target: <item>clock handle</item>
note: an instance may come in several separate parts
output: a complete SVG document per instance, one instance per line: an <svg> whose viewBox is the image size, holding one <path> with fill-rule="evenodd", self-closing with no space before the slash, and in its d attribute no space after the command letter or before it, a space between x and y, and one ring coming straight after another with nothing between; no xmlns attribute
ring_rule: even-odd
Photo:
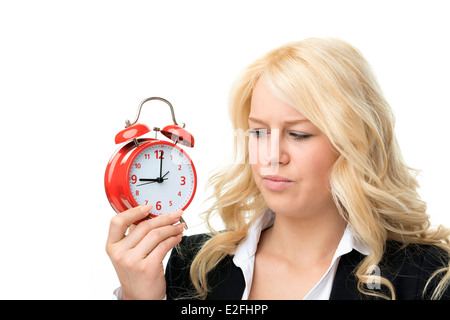
<svg viewBox="0 0 450 320"><path fill-rule="evenodd" d="M167 100L163 98L159 97L149 97L151 98L144 99L140 104L138 108L138 113L137 111L136 119L131 124L129 120L126 121L126 127L133 125L138 121L141 111L143 104L149 101L154 100L158 100L164 102L169 105L171 112L172 119L174 123L174 124L178 126L178 124L175 118L174 110L172 104ZM183 123L182 127L184 127L186 125Z"/></svg>

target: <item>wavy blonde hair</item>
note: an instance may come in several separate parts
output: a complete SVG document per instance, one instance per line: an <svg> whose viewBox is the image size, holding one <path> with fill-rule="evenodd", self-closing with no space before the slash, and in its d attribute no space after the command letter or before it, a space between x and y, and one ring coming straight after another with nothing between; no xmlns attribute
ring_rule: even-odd
<svg viewBox="0 0 450 320"><path fill-rule="evenodd" d="M374 280L369 268L380 263L387 239L399 241L405 244L416 243L437 245L450 253L450 230L441 226L431 229L425 202L421 200L417 192L416 172L404 163L394 132L394 116L369 65L359 51L342 40L312 38L283 46L270 52L247 67L234 84L230 97L230 109L231 119L235 130L248 130L248 119L253 88L260 77L264 76L274 93L284 101L295 107L325 134L340 154L332 168L330 176L331 191L336 205L341 215L353 228L358 236L371 247L372 251L355 270L359 291L365 294L395 299L394 286L385 278L378 276L378 281L389 289L390 297L368 290L364 284ZM265 202L254 182L249 162L246 143L235 139L235 157L244 156L245 162L237 159L226 168L210 178L209 184L212 188L215 202L205 214L207 224L214 236L204 244L191 265L190 275L199 297L205 298L208 292L207 275L226 255L233 255L238 244L244 239L251 224L265 208ZM432 297L438 299L450 282L450 272L448 267L435 272L444 274ZM213 213L218 213L224 222L225 232L217 232L211 226L209 221Z"/></svg>

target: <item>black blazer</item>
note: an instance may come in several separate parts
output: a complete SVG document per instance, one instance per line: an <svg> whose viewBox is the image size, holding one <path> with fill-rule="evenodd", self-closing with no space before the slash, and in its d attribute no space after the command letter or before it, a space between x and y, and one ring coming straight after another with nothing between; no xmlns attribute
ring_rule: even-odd
<svg viewBox="0 0 450 320"><path fill-rule="evenodd" d="M381 275L391 281L395 289L396 299L403 300L429 299L440 277L435 277L428 287L424 297L421 295L431 274L438 269L448 265L449 257L447 253L437 246L423 245L409 245L403 248L400 243L389 240L386 244L386 249L380 264ZM166 268L167 299L193 299L195 294L189 273L190 265L201 246L210 237L204 234L184 237L177 248L173 249ZM241 269L234 264L231 256L226 256L215 269L208 274L208 283L211 289L206 299L211 300L241 300L245 285L245 281ZM354 250L341 257L336 273L331 291L330 300L343 300L376 299L376 297L361 294L357 288L357 279L353 271L365 256ZM450 286L441 299L450 300ZM381 291L389 296L387 288L381 287Z"/></svg>

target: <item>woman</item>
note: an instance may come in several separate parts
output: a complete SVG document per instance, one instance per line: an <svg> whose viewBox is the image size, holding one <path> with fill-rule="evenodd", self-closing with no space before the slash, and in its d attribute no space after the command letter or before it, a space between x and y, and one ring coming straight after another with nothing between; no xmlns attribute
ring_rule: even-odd
<svg viewBox="0 0 450 320"><path fill-rule="evenodd" d="M450 299L449 272L450 231L442 226L431 230L425 204L417 194L418 184L412 170L405 165L394 135L394 117L368 64L357 50L345 42L334 39L308 39L273 50L248 67L236 82L231 93L231 117L236 132L245 132L245 139L236 138L235 162L225 170L209 179L214 192L215 203L206 214L207 225L213 213L218 212L226 228L221 232L211 230L211 234L182 237L183 224L177 223L182 212L176 212L133 225L148 214L150 206L131 209L112 218L106 248L121 282L117 295L125 299L199 298L204 299L361 299L372 298L395 299ZM174 246L165 275L162 260Z"/></svg>

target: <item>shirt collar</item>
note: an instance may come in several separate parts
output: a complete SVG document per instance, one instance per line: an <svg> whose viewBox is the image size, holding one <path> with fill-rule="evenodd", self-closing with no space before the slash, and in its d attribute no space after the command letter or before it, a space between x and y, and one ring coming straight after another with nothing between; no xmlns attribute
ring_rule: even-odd
<svg viewBox="0 0 450 320"><path fill-rule="evenodd" d="M237 246L235 254L233 260L236 265L240 266L255 255L257 247L260 237L262 231L270 227L274 224L275 215L270 209L266 208L250 227L248 231L245 239Z"/></svg>
<svg viewBox="0 0 450 320"><path fill-rule="evenodd" d="M266 208L250 227L246 237L237 247L233 259L236 266L241 267L250 259L254 259L254 257L260 237L262 231L270 227L274 224L275 217L275 213L268 208ZM371 251L370 247L358 237L351 226L348 223L334 256L334 259L350 252L354 249L364 255L368 255Z"/></svg>

